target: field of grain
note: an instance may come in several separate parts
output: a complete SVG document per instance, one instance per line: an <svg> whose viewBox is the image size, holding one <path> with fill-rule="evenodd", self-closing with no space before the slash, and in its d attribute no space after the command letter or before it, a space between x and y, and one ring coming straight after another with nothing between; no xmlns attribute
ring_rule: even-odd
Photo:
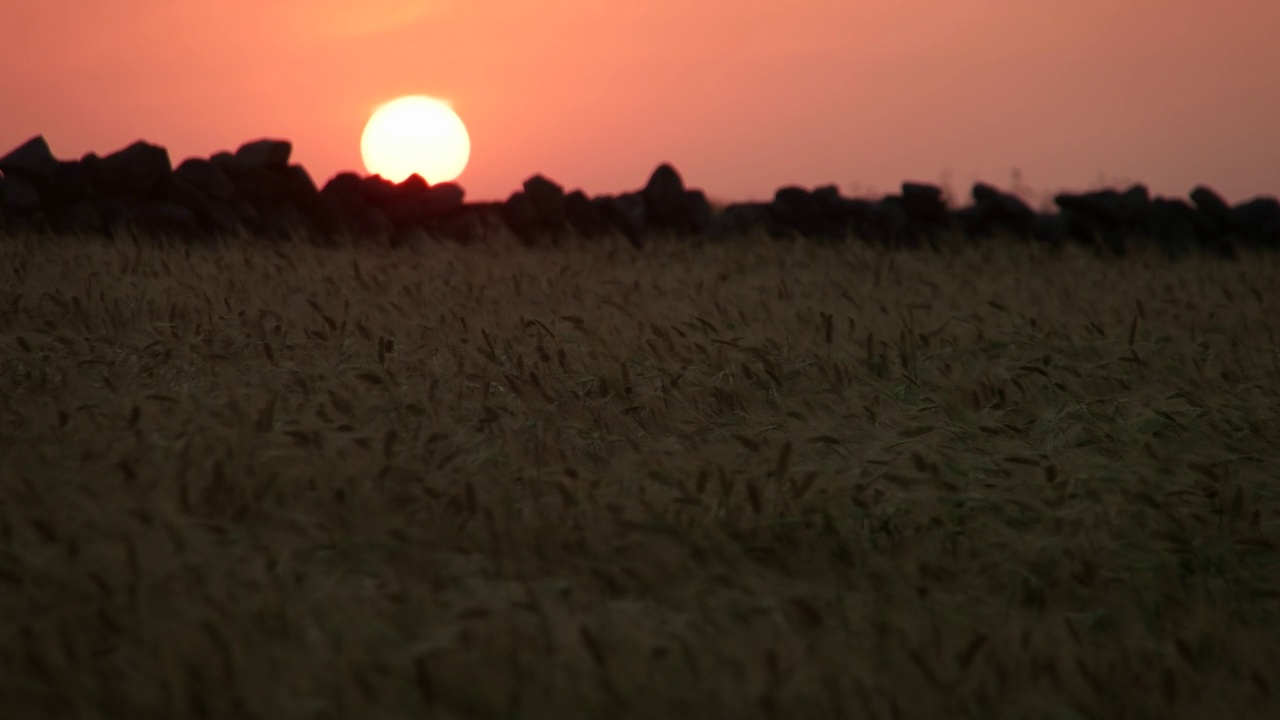
<svg viewBox="0 0 1280 720"><path fill-rule="evenodd" d="M1280 257L1174 261L1141 255L1120 260L1011 244L914 252L753 240L708 245L599 243L533 249L502 243L407 252L242 242L216 248L12 237L0 243L0 681L6 717L145 718L1264 718L1280 707L1280 390Z"/></svg>

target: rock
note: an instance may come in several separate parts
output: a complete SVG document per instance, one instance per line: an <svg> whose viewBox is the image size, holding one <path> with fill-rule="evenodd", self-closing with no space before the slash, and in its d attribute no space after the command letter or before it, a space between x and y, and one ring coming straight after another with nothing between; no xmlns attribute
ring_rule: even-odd
<svg viewBox="0 0 1280 720"><path fill-rule="evenodd" d="M374 207L386 212L391 204L396 202L404 191L398 190L395 184L378 175L372 175L361 178L361 191L365 202ZM425 186L425 180L419 177L418 178ZM407 181L416 176L411 176L405 180ZM416 182L409 187L416 187Z"/></svg>
<svg viewBox="0 0 1280 720"><path fill-rule="evenodd" d="M1231 207L1230 215L1233 231L1251 244L1274 249L1280 248L1280 201L1273 197L1257 197Z"/></svg>
<svg viewBox="0 0 1280 720"><path fill-rule="evenodd" d="M47 222L50 232L60 235L102 235L107 233L106 216L101 206L96 202L84 200L61 206L47 214Z"/></svg>
<svg viewBox="0 0 1280 720"><path fill-rule="evenodd" d="M713 213L710 202L704 191L697 189L685 191L683 195L684 230L697 234L703 233L710 227Z"/></svg>
<svg viewBox="0 0 1280 720"><path fill-rule="evenodd" d="M1197 210L1211 223L1222 232L1228 231L1231 226L1231 208L1223 198L1213 190L1203 185L1198 185L1192 189L1189 195Z"/></svg>
<svg viewBox="0 0 1280 720"><path fill-rule="evenodd" d="M904 182L901 186L901 202L908 221L908 229L913 235L934 237L938 231L947 227L951 219L943 195L942 189L934 185L914 182Z"/></svg>
<svg viewBox="0 0 1280 720"><path fill-rule="evenodd" d="M434 237L463 242L481 241L491 239L505 227L502 217L503 203L488 202L461 205L455 210L441 217L434 225Z"/></svg>
<svg viewBox="0 0 1280 720"><path fill-rule="evenodd" d="M689 223L684 181L671 164L663 163L654 170L641 193L644 201L646 224L656 229L667 230L686 230Z"/></svg>
<svg viewBox="0 0 1280 720"><path fill-rule="evenodd" d="M770 207L767 203L732 203L713 218L709 231L713 237L724 237L745 238L769 231L771 220Z"/></svg>
<svg viewBox="0 0 1280 720"><path fill-rule="evenodd" d="M0 188L0 214L10 217L21 217L29 215L39 210L42 205L42 196L34 182L19 174L3 176L3 184Z"/></svg>
<svg viewBox="0 0 1280 720"><path fill-rule="evenodd" d="M902 199L895 196L888 196L871 205L868 222L869 232L872 239L886 245L895 246L910 240L909 231L909 220Z"/></svg>
<svg viewBox="0 0 1280 720"><path fill-rule="evenodd" d="M541 220L541 230L558 230L564 227L567 221L566 195L562 186L539 174L526 179L522 185L524 194L532 204Z"/></svg>
<svg viewBox="0 0 1280 720"><path fill-rule="evenodd" d="M366 198L385 212L396 228L401 229L422 225L430 219L426 209L426 205L430 191L430 187L426 180L417 174L413 174L401 182L392 186L388 195L384 198L378 197L381 192L376 185L366 185L366 191L373 190L373 195L366 193Z"/></svg>
<svg viewBox="0 0 1280 720"><path fill-rule="evenodd" d="M180 164L174 171L175 176L198 190L210 199L221 201L229 201L234 195L235 187L230 178L211 160L196 158L191 158Z"/></svg>
<svg viewBox="0 0 1280 720"><path fill-rule="evenodd" d="M54 156L45 138L41 135L37 135L15 148L0 159L0 172L8 176L21 176L29 180L42 181L51 180L58 167L58 161Z"/></svg>
<svg viewBox="0 0 1280 720"><path fill-rule="evenodd" d="M543 219L537 207L529 196L524 191L516 191L504 202L502 214L504 222L516 237L526 244L530 244L536 240L543 228Z"/></svg>
<svg viewBox="0 0 1280 720"><path fill-rule="evenodd" d="M634 247L639 248L644 244L644 238L646 218L646 204L641 192L632 192L614 196L604 196L596 199L595 204L610 227L625 237Z"/></svg>
<svg viewBox="0 0 1280 720"><path fill-rule="evenodd" d="M582 237L597 237L608 231L609 227L604 215L596 204L581 190L576 190L565 196L565 206L567 221L570 227Z"/></svg>
<svg viewBox="0 0 1280 720"><path fill-rule="evenodd" d="M46 201L53 203L70 203L88 200L96 196L96 190L92 162L76 161L59 161L57 168L47 185L45 195Z"/></svg>
<svg viewBox="0 0 1280 720"><path fill-rule="evenodd" d="M822 236L825 225L821 204L813 194L804 188L796 186L785 186L776 190L770 213L775 228L784 232L789 231L808 237Z"/></svg>
<svg viewBox="0 0 1280 720"><path fill-rule="evenodd" d="M293 240L310 239L316 236L315 229L306 216L296 204L289 202L280 202L265 208L257 234L279 240Z"/></svg>
<svg viewBox="0 0 1280 720"><path fill-rule="evenodd" d="M308 202L318 195L319 191L309 172L302 165L292 164L280 169L277 176L281 179L281 188L283 196L292 201L301 203Z"/></svg>
<svg viewBox="0 0 1280 720"><path fill-rule="evenodd" d="M321 194L333 199L339 206L345 209L352 209L365 207L369 204L365 197L363 181L360 176L352 172L344 172L336 175L328 181L322 190Z"/></svg>
<svg viewBox="0 0 1280 720"><path fill-rule="evenodd" d="M1199 217L1196 209L1182 200L1162 198L1156 198L1151 203L1149 212L1148 231L1149 239L1162 249L1169 257L1180 257L1192 251L1198 245L1200 237L1198 230Z"/></svg>
<svg viewBox="0 0 1280 720"><path fill-rule="evenodd" d="M141 197L172 172L169 155L165 148L139 140L125 148L103 158L92 166L95 174L95 183L105 195Z"/></svg>
<svg viewBox="0 0 1280 720"><path fill-rule="evenodd" d="M265 168L284 168L289 164L292 148L291 142L287 140L263 138L243 144L234 154L235 159L240 163L248 167Z"/></svg>
<svg viewBox="0 0 1280 720"><path fill-rule="evenodd" d="M1066 236L1087 245L1104 248L1118 255L1124 254L1127 216L1136 198L1132 195L1127 199L1114 189L1104 189L1080 194L1062 193L1055 196L1054 200L1061 211L1064 232Z"/></svg>
<svg viewBox="0 0 1280 720"><path fill-rule="evenodd" d="M1000 190L990 185L980 182L973 185L971 192L973 205L965 215L962 224L966 233L972 236L987 236L1002 233L1028 238L1034 235L1035 213L1027 203L1017 196Z"/></svg>
<svg viewBox="0 0 1280 720"><path fill-rule="evenodd" d="M444 182L430 186L423 200L423 212L430 218L434 219L453 214L463 207L465 199L465 191L462 186L454 182Z"/></svg>

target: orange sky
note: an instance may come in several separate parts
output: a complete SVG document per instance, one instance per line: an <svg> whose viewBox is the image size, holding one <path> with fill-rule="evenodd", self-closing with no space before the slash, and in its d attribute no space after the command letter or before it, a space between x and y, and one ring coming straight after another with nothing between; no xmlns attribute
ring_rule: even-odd
<svg viewBox="0 0 1280 720"><path fill-rule="evenodd" d="M778 185L836 183L849 195L892 190L904 179L949 180L961 194L977 178L1008 187L1013 168L1038 192L1139 180L1159 193L1183 195L1197 182L1209 183L1233 201L1280 189L1280 1L1252 0L456 0L0 0L0 149L44 132L59 157L109 152L141 137L167 146L174 160L233 148L245 139L276 135L295 141L295 156L322 183L340 169L361 170L358 139L372 108L399 95L423 93L450 99L470 129L474 154L460 181L472 199L504 198L534 171L594 193L637 189L658 162L672 161L690 183L726 200L770 197Z"/></svg>

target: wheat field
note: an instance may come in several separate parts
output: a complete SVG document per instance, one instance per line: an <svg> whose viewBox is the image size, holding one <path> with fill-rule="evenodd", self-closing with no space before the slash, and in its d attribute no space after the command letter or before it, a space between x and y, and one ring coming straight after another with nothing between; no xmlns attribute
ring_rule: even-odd
<svg viewBox="0 0 1280 720"><path fill-rule="evenodd" d="M594 242L533 249L499 240L474 246L434 245L416 252L239 241L208 248L144 241L14 237L0 243L0 704L11 718L1267 718L1280 707L1280 375L1277 255L1174 262L1141 252L1124 259L1010 243L892 252L857 243L829 246L748 238L718 244Z"/></svg>

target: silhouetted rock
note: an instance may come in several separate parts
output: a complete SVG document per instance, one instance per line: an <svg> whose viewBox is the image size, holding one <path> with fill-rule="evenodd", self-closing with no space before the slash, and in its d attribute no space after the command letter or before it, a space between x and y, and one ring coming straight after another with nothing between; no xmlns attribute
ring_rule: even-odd
<svg viewBox="0 0 1280 720"><path fill-rule="evenodd" d="M394 186L379 177L365 178L349 171L334 176L320 192L320 201L330 208L334 216L328 224L336 226L335 234L342 232L361 235L384 236L394 230L394 225L384 212L374 204L375 200L385 203L394 192Z"/></svg>
<svg viewBox="0 0 1280 720"><path fill-rule="evenodd" d="M731 204L713 218L709 230L713 237L749 237L769 230L771 215L769 204L748 202Z"/></svg>
<svg viewBox="0 0 1280 720"><path fill-rule="evenodd" d="M1125 221L1128 210L1136 198L1132 196L1126 198L1118 191L1111 188L1079 194L1073 193L1062 193L1055 196L1054 201L1061 210L1065 235L1084 244L1106 249L1116 254L1123 254L1125 250Z"/></svg>
<svg viewBox="0 0 1280 720"><path fill-rule="evenodd" d="M365 182L362 187L364 202L383 210L396 228L421 227L431 230L441 218L457 211L463 204L465 193L457 183L442 183L432 187L419 175L415 174L398 184L387 187L378 182Z"/></svg>
<svg viewBox="0 0 1280 720"><path fill-rule="evenodd" d="M228 201L234 196L235 187L228 175L211 160L198 158L192 158L186 160L175 169L174 176L194 187L210 199L222 201Z"/></svg>
<svg viewBox="0 0 1280 720"><path fill-rule="evenodd" d="M453 182L444 182L430 186L424 201L424 211L432 220L453 214L463 207L465 200L465 190L460 184Z"/></svg>
<svg viewBox="0 0 1280 720"><path fill-rule="evenodd" d="M1231 208L1223 198L1210 188L1203 185L1197 185L1191 192L1189 196L1194 205L1216 231L1226 234L1231 228Z"/></svg>
<svg viewBox="0 0 1280 720"><path fill-rule="evenodd" d="M546 231L562 229L567 221L566 198L563 186L539 174L526 179L522 185L524 193L535 209L540 220L538 229Z"/></svg>
<svg viewBox="0 0 1280 720"><path fill-rule="evenodd" d="M35 183L19 174L13 174L0 178L3 182L0 186L0 208L6 216L15 218L27 216L39 210L42 204L42 197Z"/></svg>
<svg viewBox="0 0 1280 720"><path fill-rule="evenodd" d="M243 144L234 154L235 159L246 166L260 168L283 168L289 164L292 148L291 142L287 140L264 138Z"/></svg>
<svg viewBox="0 0 1280 720"><path fill-rule="evenodd" d="M96 184L106 195L141 197L173 171L166 148L139 140L125 148L106 156L92 165Z"/></svg>
<svg viewBox="0 0 1280 720"><path fill-rule="evenodd" d="M604 215L596 204L581 190L576 190L565 195L565 208L568 224L580 235L586 237L596 237L608 231L609 227Z"/></svg>
<svg viewBox="0 0 1280 720"><path fill-rule="evenodd" d="M485 202L459 205L455 210L442 216L434 223L432 228L434 237L462 242L482 241L493 237L505 227L502 217L503 203ZM432 187L437 189L445 184Z"/></svg>
<svg viewBox="0 0 1280 720"><path fill-rule="evenodd" d="M663 162L654 170L642 191L645 208L645 222L656 229L682 229L687 223L687 216L685 200L685 186L682 178L672 165Z"/></svg>
<svg viewBox="0 0 1280 720"><path fill-rule="evenodd" d="M789 231L803 236L816 237L822 234L824 227L822 208L817 198L807 189L797 186L785 186L776 190L770 210L770 214L773 221L771 229L784 232Z"/></svg>
<svg viewBox="0 0 1280 720"><path fill-rule="evenodd" d="M907 221L905 240L914 243L924 240L934 241L943 231L948 230L952 219L944 200L942 189L934 185L915 182L903 182L901 188L900 202Z"/></svg>
<svg viewBox="0 0 1280 720"><path fill-rule="evenodd" d="M974 204L959 214L963 228L968 235L978 237L1005 234L1023 237L1031 237L1034 233L1035 213L1022 199L1015 195L1003 192L993 186L979 182L972 187L971 194Z"/></svg>
<svg viewBox="0 0 1280 720"><path fill-rule="evenodd" d="M102 208L97 202L83 200L66 204L46 212L46 221L49 232L61 235L101 235L107 233L107 222Z"/></svg>
<svg viewBox="0 0 1280 720"><path fill-rule="evenodd" d="M51 180L58 166L58 161L54 156L43 135L36 135L0 158L0 172L8 176L21 176L29 180L44 181Z"/></svg>
<svg viewBox="0 0 1280 720"><path fill-rule="evenodd" d="M46 202L52 204L66 204L93 199L96 194L95 176L92 167L92 160L88 161L59 161L53 175L47 183L42 194Z"/></svg>
<svg viewBox="0 0 1280 720"><path fill-rule="evenodd" d="M636 248L643 246L646 220L646 205L641 192L632 192L614 196L604 196L597 199L596 204L610 227L622 235Z"/></svg>
<svg viewBox="0 0 1280 720"><path fill-rule="evenodd" d="M1230 212L1231 223L1235 233L1252 245L1258 245L1272 249L1280 249L1280 201L1273 197L1257 197L1231 207Z"/></svg>
<svg viewBox="0 0 1280 720"><path fill-rule="evenodd" d="M704 191L697 189L693 189L684 191L683 198L683 207L685 216L683 222L683 231L699 234L704 232L710 227L713 214L711 205Z"/></svg>
<svg viewBox="0 0 1280 720"><path fill-rule="evenodd" d="M503 207L503 219L506 225L518 239L527 244L534 242L538 237L543 229L543 219L537 207L531 198L523 191L516 191L506 200Z"/></svg>

